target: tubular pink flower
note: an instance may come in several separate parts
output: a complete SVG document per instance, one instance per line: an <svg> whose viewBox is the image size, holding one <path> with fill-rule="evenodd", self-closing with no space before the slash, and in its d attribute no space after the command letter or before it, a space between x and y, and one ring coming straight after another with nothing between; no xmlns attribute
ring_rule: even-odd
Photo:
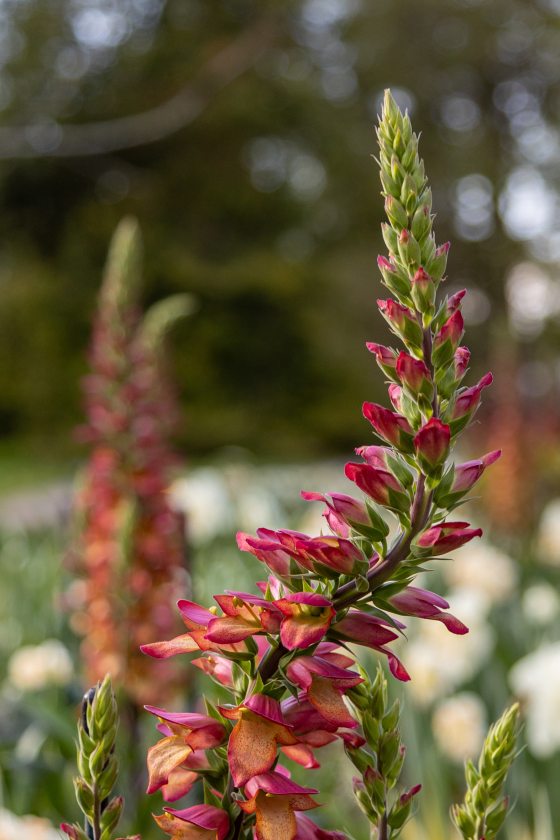
<svg viewBox="0 0 560 840"><path fill-rule="evenodd" d="M487 373L476 385L469 388L464 388L459 392L451 413L451 420L454 421L471 417L479 406L481 397L482 390L491 385L493 380L492 373Z"/></svg>
<svg viewBox="0 0 560 840"><path fill-rule="evenodd" d="M363 413L365 418L371 423L379 437L404 452L412 452L412 442L413 430L405 417L395 413L377 404L366 402L363 405Z"/></svg>
<svg viewBox="0 0 560 840"><path fill-rule="evenodd" d="M297 825L294 811L304 811L317 807L318 803L314 802L310 795L319 792L315 789L302 787L278 772L266 772L253 777L245 786L246 801L240 801L239 806L248 814L256 813L255 833L257 840L295 840L297 833Z"/></svg>
<svg viewBox="0 0 560 840"><path fill-rule="evenodd" d="M278 744L289 745L297 743L290 726L285 723L282 714L280 704L271 697L256 693L238 707L220 707L221 714L225 717L237 721L230 735L228 745L228 761L234 782L237 787L245 785L253 776L270 770L276 758Z"/></svg>
<svg viewBox="0 0 560 840"><path fill-rule="evenodd" d="M276 574L283 576L287 576L290 571L291 562L293 558L293 554L275 538L259 538L240 532L237 535L237 542L240 550L249 552L266 565Z"/></svg>
<svg viewBox="0 0 560 840"><path fill-rule="evenodd" d="M204 750L194 750L185 760L182 764L172 770L169 774L167 783L161 789L162 798L167 802L174 802L188 794L200 777L199 772L203 770L210 770L210 765Z"/></svg>
<svg viewBox="0 0 560 840"><path fill-rule="evenodd" d="M359 675L337 666L320 657L298 657L290 663L287 670L287 674L292 683L302 689L310 703L315 707L326 720L338 727L356 727L356 722L349 712L342 699L343 693L363 681Z"/></svg>
<svg viewBox="0 0 560 840"><path fill-rule="evenodd" d="M372 499L381 505L397 511L404 511L410 509L410 499L404 488L397 480L391 472L373 467L366 463L361 464L350 462L345 465L345 475Z"/></svg>
<svg viewBox="0 0 560 840"><path fill-rule="evenodd" d="M191 664L198 668L221 684L230 689L234 687L233 678L233 663L225 657L211 654L191 660Z"/></svg>
<svg viewBox="0 0 560 840"><path fill-rule="evenodd" d="M442 554L455 549L465 544L475 537L480 537L483 533L481 529L471 529L468 522L445 522L439 525L433 526L422 533L415 543L421 548L426 548L430 549L432 554Z"/></svg>
<svg viewBox="0 0 560 840"><path fill-rule="evenodd" d="M380 312L387 322L394 333L401 337L405 342L409 342L416 346L421 346L422 342L422 329L417 320L414 314L408 307L401 304L392 299L378 299L377 304Z"/></svg>
<svg viewBox="0 0 560 840"><path fill-rule="evenodd" d="M455 351L454 358L454 376L456 381L460 381L466 373L470 359L471 354L468 348L460 345Z"/></svg>
<svg viewBox="0 0 560 840"><path fill-rule="evenodd" d="M306 568L312 571L322 568L339 574L352 574L357 566L364 563L364 557L351 541L343 538L324 536L326 537L307 538L297 540L298 561Z"/></svg>
<svg viewBox="0 0 560 840"><path fill-rule="evenodd" d="M398 638L397 634L388 628L387 623L380 618L355 610L350 610L342 620L332 625L331 631L338 637L344 640L369 647L382 653L388 657L390 670L396 678L402 681L408 681L410 677L403 665L393 653L385 648L386 645Z"/></svg>
<svg viewBox="0 0 560 840"><path fill-rule="evenodd" d="M239 642L258 633L269 632L275 632L279 629L281 617L278 613L277 607L270 601L258 596L240 592L233 592L214 597L224 612L223 616L214 617L209 621L205 639L220 644L229 644Z"/></svg>
<svg viewBox="0 0 560 840"><path fill-rule="evenodd" d="M446 321L436 335L433 343L434 349L438 349L448 341L454 352L457 348L464 333L464 323L462 315L459 309L456 309L450 317Z"/></svg>
<svg viewBox="0 0 560 840"><path fill-rule="evenodd" d="M356 454L363 458L366 463L375 468L385 470L388 468L388 457L393 454L391 449L387 447L377 446L363 446L355 449Z"/></svg>
<svg viewBox="0 0 560 840"><path fill-rule="evenodd" d="M451 614L441 611L450 607L448 602L433 592L412 586L408 586L402 591L388 599L389 604L401 614L439 621L443 623L452 634L463 635L467 633L468 629L461 621Z"/></svg>
<svg viewBox="0 0 560 840"><path fill-rule="evenodd" d="M196 805L185 809L178 810L166 808L164 814L154 817L159 827L166 833L180 840L225 840L230 828L230 821L226 811L211 805Z"/></svg>
<svg viewBox="0 0 560 840"><path fill-rule="evenodd" d="M450 493L463 493L468 492L479 479L486 468L498 460L501 455L501 450L496 450L487 454L480 459L465 462L456 466L454 472L453 482Z"/></svg>
<svg viewBox="0 0 560 840"><path fill-rule="evenodd" d="M429 472L438 468L445 460L448 454L451 436L450 427L446 424L442 423L438 418L432 417L418 432L414 438L414 445L423 469L425 469Z"/></svg>
<svg viewBox="0 0 560 840"><path fill-rule="evenodd" d="M276 606L284 616L280 628L280 636L282 643L287 650L304 649L321 641L325 635L336 613L330 600L318 594L305 592L287 594L284 598L276 601Z"/></svg>
<svg viewBox="0 0 560 840"><path fill-rule="evenodd" d="M468 290L464 289L457 292L447 299L447 305L447 310L446 308L447 317L450 317L459 307Z"/></svg>
<svg viewBox="0 0 560 840"><path fill-rule="evenodd" d="M423 267L420 267L411 279L411 292L413 301L420 312L428 312L433 311L433 307L436 293L436 288L433 280Z"/></svg>
<svg viewBox="0 0 560 840"><path fill-rule="evenodd" d="M165 659L183 653L191 653L197 651L243 651L247 648L242 644L227 644L220 647L206 638L208 624L215 619L215 615L205 608L193 602L183 599L178 602L178 606L185 624L189 630L189 632L171 640L146 644L141 646L142 652L157 659Z"/></svg>
<svg viewBox="0 0 560 840"><path fill-rule="evenodd" d="M340 537L348 538L350 529L356 525L370 525L370 519L365 504L348 495L336 493L326 494L305 491L301 491L301 497L308 501L323 501L327 506L327 511L323 514L332 530Z"/></svg>
<svg viewBox="0 0 560 840"><path fill-rule="evenodd" d="M412 393L417 394L424 392L430 393L433 389L430 372L426 365L423 361L416 359L402 350L398 357L396 365L396 372L403 385L405 385Z"/></svg>
<svg viewBox="0 0 560 840"><path fill-rule="evenodd" d="M393 406L398 413L402 414L403 406L402 397L403 399L403 391L402 387L398 385L393 383L388 386L388 394L391 402Z"/></svg>
<svg viewBox="0 0 560 840"><path fill-rule="evenodd" d="M390 348L380 344L371 342L366 342L366 346L369 351L375 355L378 363L382 368L388 368L393 369L396 367L397 357L396 351Z"/></svg>
<svg viewBox="0 0 560 840"><path fill-rule="evenodd" d="M147 758L149 779L147 793L152 793L167 784L171 773L179 766L183 764L195 750L214 748L222 743L226 734L225 727L214 719L204 715L188 713L171 713L153 706L145 706L146 710L164 722L167 736L149 749Z"/></svg>

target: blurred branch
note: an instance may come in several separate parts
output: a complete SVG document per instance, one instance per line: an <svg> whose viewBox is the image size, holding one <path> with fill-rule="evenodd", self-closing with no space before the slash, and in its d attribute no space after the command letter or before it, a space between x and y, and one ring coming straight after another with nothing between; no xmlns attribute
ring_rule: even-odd
<svg viewBox="0 0 560 840"><path fill-rule="evenodd" d="M20 126L0 127L0 159L13 159L47 157L67 158L100 155L149 144L162 140L190 124L210 105L215 95L251 68L269 47L278 31L278 17L268 16L261 19L209 59L201 68L195 78L187 83L179 92L163 103L141 113L119 118L76 125L68 125L46 122Z"/></svg>

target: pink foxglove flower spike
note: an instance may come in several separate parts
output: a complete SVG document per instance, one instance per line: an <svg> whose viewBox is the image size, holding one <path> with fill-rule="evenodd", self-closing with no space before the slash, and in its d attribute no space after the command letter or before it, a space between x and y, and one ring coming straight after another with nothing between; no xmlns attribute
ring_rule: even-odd
<svg viewBox="0 0 560 840"><path fill-rule="evenodd" d="M196 665L229 691L230 701L217 707L205 701L212 726L198 720L205 716L173 715L154 708L164 739L150 751L151 787L192 788L192 774L200 767L198 789L205 805L167 811L156 820L171 837L208 837L232 840L300 840L345 837L321 828L307 812L318 807L314 788L293 783L279 757L311 769L319 765L322 746L340 739L358 772L355 795L378 840L398 837L421 786L397 790L405 753L398 731L399 709L387 703L387 684L380 669L373 682L346 646L366 647L386 658L392 675L402 682L409 680L404 645L401 661L393 648L409 617L440 622L452 633L463 635L469 628L447 611L448 603L435 593L413 585L424 561L447 553L482 533L449 514L500 453L455 466L448 462L458 435L473 417L492 378L489 373L475 386L462 387L470 352L461 344L464 328L460 305L465 292L438 300L437 292L445 274L449 243L438 246L432 232L431 194L410 122L387 91L378 130L382 184L388 221L382 228L389 254L378 258L382 281L394 297L377 303L393 334L405 345L400 351L374 342L367 345L388 380L392 408L365 401L362 412L372 427L374 441L355 450L362 461L347 463L345 474L360 492L355 496L304 490L303 499L323 503L327 533L308 535L296 531L259 528L256 535L238 534L238 548L256 556L265 569L256 594L232 591L214 597L218 606L209 610L187 601L178 602L188 632L168 642L160 641L144 646L143 651L157 659L197 651Z"/></svg>

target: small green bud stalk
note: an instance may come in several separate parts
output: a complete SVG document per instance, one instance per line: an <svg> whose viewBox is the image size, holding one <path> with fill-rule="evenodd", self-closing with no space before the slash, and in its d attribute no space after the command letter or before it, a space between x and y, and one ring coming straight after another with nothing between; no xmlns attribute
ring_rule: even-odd
<svg viewBox="0 0 560 840"><path fill-rule="evenodd" d="M77 802L85 817L85 826L62 824L61 828L71 840L111 840L123 808L123 797L109 798L117 778L118 767L115 755L115 744L118 725L118 710L109 675L106 675L103 681L90 689L83 698L81 713L78 726L77 762L80 775L73 780Z"/></svg>
<svg viewBox="0 0 560 840"><path fill-rule="evenodd" d="M465 768L467 787L464 804L452 806L451 816L464 840L494 840L507 817L509 800L507 796L502 797L502 791L507 775L516 755L515 751L519 725L519 705L515 704L508 708L497 722L492 725L485 740L477 767L471 762L467 762Z"/></svg>
<svg viewBox="0 0 560 840"><path fill-rule="evenodd" d="M399 726L400 710L398 700L388 707L387 682L380 666L378 667L375 679L372 684L366 671L359 669L364 682L349 691L348 696L355 708L356 715L360 721L367 746L355 748L346 747L347 754L361 776L353 779L354 792L360 807L372 825L372 840L396 840L410 815L413 799L422 786L418 785L400 794L395 791L404 764L405 750L400 737Z"/></svg>

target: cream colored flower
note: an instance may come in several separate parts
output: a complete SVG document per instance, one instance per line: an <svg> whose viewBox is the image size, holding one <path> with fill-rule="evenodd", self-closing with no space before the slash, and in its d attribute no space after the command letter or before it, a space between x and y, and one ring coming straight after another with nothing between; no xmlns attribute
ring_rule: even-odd
<svg viewBox="0 0 560 840"><path fill-rule="evenodd" d="M47 820L32 816L18 817L5 809L0 808L0 840L32 840L60 840L60 834Z"/></svg>
<svg viewBox="0 0 560 840"><path fill-rule="evenodd" d="M441 752L453 762L461 763L468 758L474 758L480 750L486 733L486 714L484 705L476 694L469 692L463 692L440 702L433 713L432 720L432 729L437 743Z"/></svg>
<svg viewBox="0 0 560 840"><path fill-rule="evenodd" d="M232 506L226 486L222 476L218 470L210 468L203 468L189 474L187 478L179 479L173 483L170 489L170 498L173 508L186 514L187 522L188 538L196 545L206 542L222 534L230 533L234 526L234 520Z"/></svg>
<svg viewBox="0 0 560 840"><path fill-rule="evenodd" d="M560 642L544 645L532 653L517 662L510 672L510 682L514 691L524 703L527 722L526 737L530 751L539 758L549 757L560 749Z"/></svg>
<svg viewBox="0 0 560 840"><path fill-rule="evenodd" d="M461 637L448 632L442 624L434 621L419 620L411 632L411 641L403 651L405 664L411 676L410 693L417 704L424 707L453 690L475 675L492 651L495 640L494 633L487 621L488 602L486 598L470 589L458 589L445 595L450 604L450 611L469 627L469 633Z"/></svg>
<svg viewBox="0 0 560 840"><path fill-rule="evenodd" d="M546 506L542 514L537 535L537 558L544 564L554 566L560 566L560 499L555 499Z"/></svg>
<svg viewBox="0 0 560 840"><path fill-rule="evenodd" d="M526 589L523 594L522 601L522 606L524 614L527 620L534 625L545 626L552 622L560 613L560 598L555 588L548 583L544 582L540 582L534 584Z"/></svg>
<svg viewBox="0 0 560 840"><path fill-rule="evenodd" d="M11 683L21 691L33 691L42 689L50 685L65 685L70 681L73 671L72 661L69 652L62 643L54 639L49 639L36 646L24 646L15 651L8 662L8 675Z"/></svg>
<svg viewBox="0 0 560 840"><path fill-rule="evenodd" d="M493 603L497 603L506 600L515 590L518 579L518 572L513 560L506 554L498 549L483 542L473 542L463 547L454 553L452 560L444 563L442 567L443 574L449 585L463 589L467 588L481 593Z"/></svg>

